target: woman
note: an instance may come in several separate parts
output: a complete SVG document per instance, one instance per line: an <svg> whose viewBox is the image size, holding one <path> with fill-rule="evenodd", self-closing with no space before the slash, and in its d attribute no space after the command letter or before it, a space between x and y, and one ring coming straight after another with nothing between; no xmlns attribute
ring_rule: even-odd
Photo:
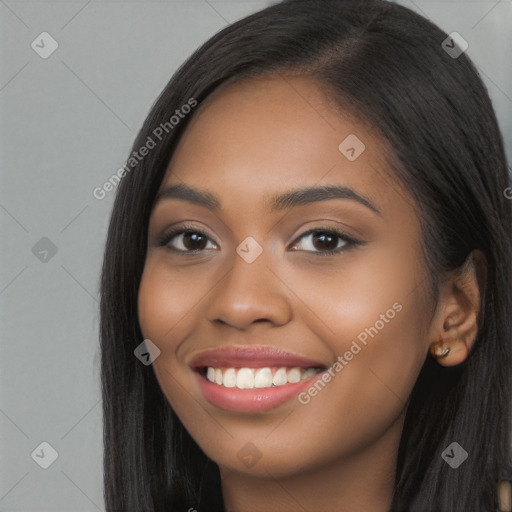
<svg viewBox="0 0 512 512"><path fill-rule="evenodd" d="M466 54L446 51L446 33L407 9L384 1L296 0L275 5L229 26L204 44L175 74L149 113L132 149L138 154L119 186L109 229L102 277L101 334L105 435L105 497L108 510L309 511L479 511L496 509L496 483L511 474L511 411L512 213L504 192L510 186L502 140L487 92Z"/></svg>

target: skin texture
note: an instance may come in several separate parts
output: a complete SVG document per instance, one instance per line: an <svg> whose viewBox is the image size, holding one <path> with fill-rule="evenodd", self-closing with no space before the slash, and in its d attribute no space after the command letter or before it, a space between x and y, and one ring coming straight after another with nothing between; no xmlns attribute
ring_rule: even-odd
<svg viewBox="0 0 512 512"><path fill-rule="evenodd" d="M446 275L436 305L429 302L427 276L421 250L421 233L416 206L395 181L385 158L386 146L372 128L334 108L314 79L270 75L233 84L216 92L191 121L173 157L162 186L185 183L216 195L222 207L216 212L180 199L158 200L150 217L147 258L139 291L139 321L144 337L152 340L162 352L152 365L160 386L187 430L205 453L219 465L227 511L387 511L391 501L397 454L408 398L429 350L449 346L449 355L438 360L443 365L456 365L466 358L474 340L480 295L472 259L463 276ZM296 397L271 410L255 414L225 411L207 402L187 362L204 349L232 345L267 345L286 349L330 365L348 350L358 334L375 324L396 302L403 306L349 363L305 406ZM265 199L291 189L334 184L349 186L378 208L380 215L351 199L335 199L300 206L270 214ZM185 221L209 236L201 253L186 255L157 244L164 231ZM343 246L343 239L336 239L330 244L314 243L308 229L325 227L341 230L365 243L329 256L320 255L323 249ZM235 250L248 235L257 240L264 252L250 265ZM352 162L337 147L349 134L356 134L367 148ZM240 456L250 441L261 458L249 468ZM168 245L182 250L193 249L179 233Z"/></svg>

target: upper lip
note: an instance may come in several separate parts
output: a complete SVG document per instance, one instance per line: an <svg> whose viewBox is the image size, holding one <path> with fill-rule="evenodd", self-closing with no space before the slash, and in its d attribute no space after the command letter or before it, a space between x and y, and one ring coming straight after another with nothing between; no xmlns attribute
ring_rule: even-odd
<svg viewBox="0 0 512 512"><path fill-rule="evenodd" d="M253 367L268 367L272 366L287 367L316 367L325 368L324 364L316 360L311 359L303 355L281 349L276 347L264 346L247 346L235 345L204 350L193 356L188 365L194 369L198 369L202 367L230 367L234 368Z"/></svg>

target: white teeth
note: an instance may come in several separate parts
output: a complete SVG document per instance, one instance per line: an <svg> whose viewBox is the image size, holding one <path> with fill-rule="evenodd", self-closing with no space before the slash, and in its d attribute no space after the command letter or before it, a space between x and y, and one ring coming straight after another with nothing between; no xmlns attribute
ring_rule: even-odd
<svg viewBox="0 0 512 512"><path fill-rule="evenodd" d="M281 386L290 383L296 383L311 377L323 370L316 368L301 369L300 367L287 368L283 367L279 368L273 373L272 369L268 367L255 369L251 368L239 368L241 369L229 368L223 370L219 368L208 367L206 371L206 377L209 381L228 388L248 389L259 388L266 388L276 386Z"/></svg>
<svg viewBox="0 0 512 512"><path fill-rule="evenodd" d="M272 386L272 372L270 368L263 368L256 371L254 384L256 388L263 388Z"/></svg>
<svg viewBox="0 0 512 512"><path fill-rule="evenodd" d="M273 383L276 387L277 386L283 385L287 383L287 377L286 368L279 368L273 378Z"/></svg>
<svg viewBox="0 0 512 512"><path fill-rule="evenodd" d="M236 383L237 388L242 389L249 389L254 388L254 381L255 377L254 374L254 370L247 368L242 368L237 372Z"/></svg>
<svg viewBox="0 0 512 512"><path fill-rule="evenodd" d="M234 369L232 368L228 368L224 373L223 384L225 387L232 388L236 386L237 382L237 377Z"/></svg>
<svg viewBox="0 0 512 512"><path fill-rule="evenodd" d="M300 381L301 379L301 370L299 367L295 367L290 369L287 373L287 382L290 383L296 383Z"/></svg>

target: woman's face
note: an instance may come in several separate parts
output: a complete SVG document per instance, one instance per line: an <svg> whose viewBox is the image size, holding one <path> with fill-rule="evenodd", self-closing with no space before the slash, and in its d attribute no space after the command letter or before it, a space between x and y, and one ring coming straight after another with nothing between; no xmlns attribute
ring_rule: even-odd
<svg viewBox="0 0 512 512"><path fill-rule="evenodd" d="M348 118L331 106L314 81L304 78L279 78L265 77L234 84L217 93L193 119L174 154L150 219L147 257L138 296L139 321L144 336L162 351L153 364L158 382L180 420L205 453L222 468L255 475L287 476L341 461L372 447L372 463L397 451L406 404L431 343L426 273L422 257L420 226L412 200L390 177L381 140L365 126ZM185 185L207 195L209 203L199 201L199 195L184 197L176 187ZM331 194L299 192L316 187L340 187ZM297 190L296 194L274 204L273 198ZM182 230L184 226L192 232L169 235L170 229Z"/></svg>

